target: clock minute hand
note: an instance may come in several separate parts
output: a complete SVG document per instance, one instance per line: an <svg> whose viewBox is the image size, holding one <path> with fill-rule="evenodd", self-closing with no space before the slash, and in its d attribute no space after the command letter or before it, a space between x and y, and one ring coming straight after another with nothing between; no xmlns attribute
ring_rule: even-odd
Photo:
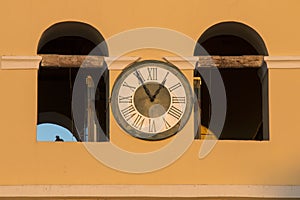
<svg viewBox="0 0 300 200"><path fill-rule="evenodd" d="M144 83L143 86L142 84L144 91L145 89L145 92L150 99L152 102L153 100L153 99L152 95L151 95L149 90Z"/></svg>
<svg viewBox="0 0 300 200"><path fill-rule="evenodd" d="M166 77L167 77L169 73L167 73L164 79L161 84L160 84L158 89L157 89L152 97L152 101L154 101L154 100L159 93L162 88L163 88L166 81Z"/></svg>
<svg viewBox="0 0 300 200"><path fill-rule="evenodd" d="M144 83L144 82L140 75L138 71L136 71L135 74L138 79L141 83L145 92L152 102L153 100L151 99L153 99L151 94L150 93L149 89L148 89Z"/></svg>

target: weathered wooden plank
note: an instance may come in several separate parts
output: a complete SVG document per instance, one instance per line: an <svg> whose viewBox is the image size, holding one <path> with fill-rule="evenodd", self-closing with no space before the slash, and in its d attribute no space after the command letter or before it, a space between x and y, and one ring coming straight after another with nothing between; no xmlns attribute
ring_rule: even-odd
<svg viewBox="0 0 300 200"><path fill-rule="evenodd" d="M263 56L250 56L199 56L198 67L207 67L228 68L238 68L261 67L263 63ZM83 63L85 67L101 67L104 62L104 56L93 56L71 55L47 55L45 54L40 56L42 56L41 67L80 67Z"/></svg>
<svg viewBox="0 0 300 200"><path fill-rule="evenodd" d="M93 56L73 55L49 55L43 54L45 55L39 55L42 56L41 67L80 67L81 65L84 67L99 67L103 66L104 61L104 57L102 56Z"/></svg>
<svg viewBox="0 0 300 200"><path fill-rule="evenodd" d="M261 67L263 63L263 56L257 55L259 56L250 56L246 55L248 56L199 56L198 65L198 67L208 67L227 68L234 68L257 67Z"/></svg>
<svg viewBox="0 0 300 200"><path fill-rule="evenodd" d="M50 55L47 54L43 55L39 55L43 57L42 58L40 65L41 67L54 66L58 66L59 64L59 55Z"/></svg>

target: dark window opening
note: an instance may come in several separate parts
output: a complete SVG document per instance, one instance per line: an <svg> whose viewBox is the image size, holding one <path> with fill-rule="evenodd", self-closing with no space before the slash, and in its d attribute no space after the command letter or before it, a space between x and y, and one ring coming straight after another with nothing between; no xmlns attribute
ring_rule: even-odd
<svg viewBox="0 0 300 200"><path fill-rule="evenodd" d="M230 35L219 35L221 36L216 36L211 38L207 40L202 43L202 47L206 50L209 55L231 56L236 55L234 56L251 55L258 55L258 53L252 45L251 45L245 40L239 37Z"/></svg>
<svg viewBox="0 0 300 200"><path fill-rule="evenodd" d="M77 22L69 21L71 22L63 22L57 23L45 30L40 39L38 45L37 54L50 54L73 55L87 55L89 54L101 56L108 56L108 48L104 38L98 30L91 26L85 23Z"/></svg>
<svg viewBox="0 0 300 200"><path fill-rule="evenodd" d="M219 68L220 73L224 83L227 100L227 110L225 122L222 132L219 139L248 140L269 140L268 103L268 80L266 63L259 68ZM267 55L267 51L264 43L258 33L251 28L243 24L234 22L225 22L216 25L208 29L198 40L198 44L195 49L194 56L212 55L227 56L258 55ZM211 102L208 90L211 83L206 83L202 80L201 91L201 97L200 101L201 107L201 124L207 128L210 120L211 106ZM201 73L209 73L210 68L200 68ZM195 76L201 76L198 71L195 71Z"/></svg>
<svg viewBox="0 0 300 200"><path fill-rule="evenodd" d="M67 129L73 134L77 141L83 141L85 131L85 121L87 110L87 93L86 88L83 88L84 94L79 100L83 106L79 108L82 114L81 116L80 123L75 125L72 110L72 95L75 79L80 66L62 67L52 66L54 67L40 67L38 74L38 124L45 123L51 123L59 125ZM63 22L54 25L44 32L40 40L37 54L50 54L73 55L88 55L92 50L92 55L107 56L108 52L105 42L101 34L94 28L87 24L76 22ZM101 135L94 141L107 141L108 137L108 112L107 108L108 100L107 96L108 92L108 86L105 81L108 77L108 72L105 71L98 84L94 87L95 93L94 102L95 100L95 114L101 128L104 132L105 136ZM93 77L94 71L99 69L86 67L83 71L86 76ZM87 83L82 81L82 86L87 87ZM52 113L56 113L65 119L58 117ZM98 47L97 45L101 43Z"/></svg>
<svg viewBox="0 0 300 200"><path fill-rule="evenodd" d="M50 41L47 43L40 49L39 54L51 54L55 51L55 54L66 55L87 55L95 48L95 44L94 44L90 41L85 39L78 36L65 36ZM68 47L67 49L65 48Z"/></svg>

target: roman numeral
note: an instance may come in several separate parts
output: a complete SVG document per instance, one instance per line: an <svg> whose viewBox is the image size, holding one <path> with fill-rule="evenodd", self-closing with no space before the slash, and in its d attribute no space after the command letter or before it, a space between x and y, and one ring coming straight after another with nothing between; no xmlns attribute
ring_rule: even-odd
<svg viewBox="0 0 300 200"><path fill-rule="evenodd" d="M136 88L134 86L130 86L127 82L124 82L123 85L124 87L128 87L131 91L134 91Z"/></svg>
<svg viewBox="0 0 300 200"><path fill-rule="evenodd" d="M121 112L126 120L128 121L130 119L137 114L136 113L134 106L133 108L133 105L131 105L121 110Z"/></svg>
<svg viewBox="0 0 300 200"><path fill-rule="evenodd" d="M168 130L171 126L166 120L163 116L162 120L163 119L166 130L167 128Z"/></svg>
<svg viewBox="0 0 300 200"><path fill-rule="evenodd" d="M167 72L161 84L164 85L165 85L166 79L167 81L167 77L169 74L169 72Z"/></svg>
<svg viewBox="0 0 300 200"><path fill-rule="evenodd" d="M138 114L135 119L132 125L133 126L138 129L141 130L142 127L144 122L145 118Z"/></svg>
<svg viewBox="0 0 300 200"><path fill-rule="evenodd" d="M147 68L148 72L148 76L147 80L157 80L157 68L153 67L153 68L148 67L150 68Z"/></svg>
<svg viewBox="0 0 300 200"><path fill-rule="evenodd" d="M178 82L178 83L174 85L169 88L170 92L171 92L180 87L181 87L181 83Z"/></svg>
<svg viewBox="0 0 300 200"><path fill-rule="evenodd" d="M177 119L178 120L179 120L182 114L182 111L172 105L168 112L168 114Z"/></svg>
<svg viewBox="0 0 300 200"><path fill-rule="evenodd" d="M125 96L119 96L119 103L132 103L132 96L128 96L124 97Z"/></svg>
<svg viewBox="0 0 300 200"><path fill-rule="evenodd" d="M149 119L149 132L156 132L156 130L155 121L151 119Z"/></svg>
<svg viewBox="0 0 300 200"><path fill-rule="evenodd" d="M172 103L185 103L185 97L172 97Z"/></svg>
<svg viewBox="0 0 300 200"><path fill-rule="evenodd" d="M145 80L143 76L139 70L137 70L134 72L133 73L137 78L140 84L143 84Z"/></svg>

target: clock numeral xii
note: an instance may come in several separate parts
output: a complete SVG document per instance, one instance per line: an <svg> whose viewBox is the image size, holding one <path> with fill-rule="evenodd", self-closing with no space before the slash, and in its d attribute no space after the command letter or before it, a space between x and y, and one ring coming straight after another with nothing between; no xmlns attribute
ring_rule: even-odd
<svg viewBox="0 0 300 200"><path fill-rule="evenodd" d="M153 67L148 67L150 68L147 68L148 73L148 77L147 80L157 80L157 68Z"/></svg>

